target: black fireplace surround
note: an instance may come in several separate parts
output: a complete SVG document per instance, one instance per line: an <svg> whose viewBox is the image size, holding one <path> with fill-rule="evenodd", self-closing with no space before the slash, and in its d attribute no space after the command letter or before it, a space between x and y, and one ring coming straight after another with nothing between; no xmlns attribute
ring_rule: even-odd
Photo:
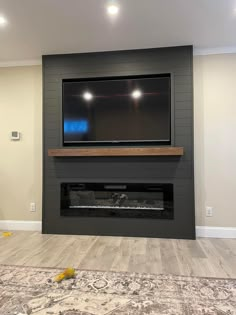
<svg viewBox="0 0 236 315"><path fill-rule="evenodd" d="M176 238L195 239L195 229L193 151L193 83L192 46L109 52L43 56L43 147L44 151L43 168L43 233L130 236ZM171 74L171 146L179 146L184 147L184 155L180 157L175 156L93 157L48 157L48 149L57 148L63 148L62 82L69 79L102 78L114 77L159 75L160 74Z"/></svg>

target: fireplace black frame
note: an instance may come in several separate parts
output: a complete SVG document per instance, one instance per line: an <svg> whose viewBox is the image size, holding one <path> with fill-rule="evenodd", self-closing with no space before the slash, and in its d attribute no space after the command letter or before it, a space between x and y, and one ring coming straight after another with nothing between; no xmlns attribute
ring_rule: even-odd
<svg viewBox="0 0 236 315"><path fill-rule="evenodd" d="M148 218L166 220L174 220L174 187L172 183L126 183L122 182L116 183L112 183L108 182L104 183L79 183L61 183L61 203L60 212L61 216L82 217L102 217L125 218L140 218L138 219ZM143 209L127 209L125 206L115 209L111 207L107 208L101 207L97 208L85 207L82 208L70 206L70 191L77 192L86 192L91 191L96 192L100 191L124 194L134 193L132 192L143 194L141 193L149 194L147 193L157 194L159 193L163 195L162 201L163 201L163 210Z"/></svg>

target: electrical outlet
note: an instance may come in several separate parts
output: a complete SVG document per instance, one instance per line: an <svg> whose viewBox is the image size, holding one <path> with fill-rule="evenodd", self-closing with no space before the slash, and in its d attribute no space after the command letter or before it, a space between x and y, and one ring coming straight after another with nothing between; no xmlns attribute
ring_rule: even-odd
<svg viewBox="0 0 236 315"><path fill-rule="evenodd" d="M34 203L30 203L30 210L31 212L35 212L36 210L36 204Z"/></svg>
<svg viewBox="0 0 236 315"><path fill-rule="evenodd" d="M206 216L208 217L212 217L213 215L213 207L207 206L206 209Z"/></svg>

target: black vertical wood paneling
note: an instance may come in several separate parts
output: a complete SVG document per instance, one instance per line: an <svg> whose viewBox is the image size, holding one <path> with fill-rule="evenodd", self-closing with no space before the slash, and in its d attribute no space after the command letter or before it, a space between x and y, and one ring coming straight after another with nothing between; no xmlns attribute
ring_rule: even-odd
<svg viewBox="0 0 236 315"><path fill-rule="evenodd" d="M193 80L192 47L188 46L178 47L111 52L43 56L43 132L44 162L43 173L43 233L117 235L180 238L195 238L194 186L193 167ZM173 118L174 138L171 144L185 147L185 154L182 158L170 157L144 157L54 158L47 156L47 149L62 147L62 79L135 75L171 73L173 92ZM66 218L60 216L60 183L65 182L127 182L174 183L174 220L109 218Z"/></svg>

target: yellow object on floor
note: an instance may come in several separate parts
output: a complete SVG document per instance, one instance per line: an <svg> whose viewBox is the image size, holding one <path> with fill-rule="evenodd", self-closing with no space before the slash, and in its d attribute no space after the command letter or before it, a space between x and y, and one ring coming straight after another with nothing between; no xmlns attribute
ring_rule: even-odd
<svg viewBox="0 0 236 315"><path fill-rule="evenodd" d="M11 232L3 232L2 235L4 237L8 237L12 236L13 233Z"/></svg>
<svg viewBox="0 0 236 315"><path fill-rule="evenodd" d="M54 280L54 281L59 283L60 282L65 279L70 279L75 277L75 269L73 268L68 268L66 269L61 273L56 276Z"/></svg>

